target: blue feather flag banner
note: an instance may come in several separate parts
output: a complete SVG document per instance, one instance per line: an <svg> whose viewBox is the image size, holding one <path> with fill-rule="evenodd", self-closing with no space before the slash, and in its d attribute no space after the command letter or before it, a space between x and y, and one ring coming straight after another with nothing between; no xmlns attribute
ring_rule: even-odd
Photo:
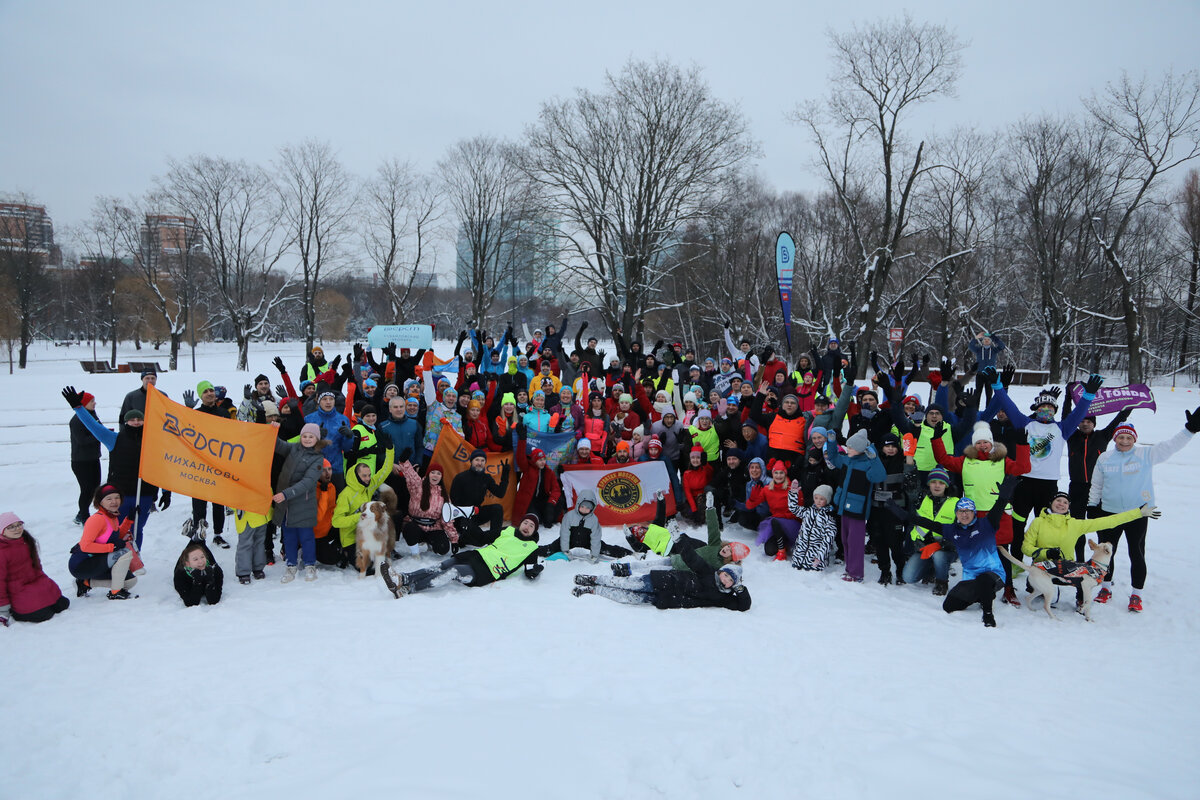
<svg viewBox="0 0 1200 800"><path fill-rule="evenodd" d="M554 469L569 459L574 452L575 432L565 432L563 433L527 433L526 441L529 451L536 449L542 450L547 459L547 466Z"/></svg>
<svg viewBox="0 0 1200 800"><path fill-rule="evenodd" d="M788 232L781 232L777 238L776 255L777 275L780 300L785 334L789 354L791 350L791 341L790 337L791 323L791 297L795 252L795 242Z"/></svg>

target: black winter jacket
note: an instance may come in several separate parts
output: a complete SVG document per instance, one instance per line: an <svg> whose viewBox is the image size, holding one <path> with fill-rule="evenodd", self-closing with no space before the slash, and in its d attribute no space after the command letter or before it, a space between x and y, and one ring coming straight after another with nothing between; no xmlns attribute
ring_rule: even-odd
<svg viewBox="0 0 1200 800"><path fill-rule="evenodd" d="M686 547L678 553L691 571L656 569L650 572L651 582L654 589L653 604L659 609L709 607L717 607L740 611L749 610L751 603L750 595L745 586L739 585L731 591L722 591L717 581L717 570L710 565L691 548Z"/></svg>

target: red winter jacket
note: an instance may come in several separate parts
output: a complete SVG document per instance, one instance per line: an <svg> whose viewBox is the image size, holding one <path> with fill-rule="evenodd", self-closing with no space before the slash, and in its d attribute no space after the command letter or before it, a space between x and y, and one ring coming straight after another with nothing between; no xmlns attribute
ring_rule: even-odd
<svg viewBox="0 0 1200 800"><path fill-rule="evenodd" d="M685 496L691 510L696 512L699 507L697 501L704 493L707 486L712 482L713 468L710 463L706 462L697 469L686 469L681 475L681 481Z"/></svg>
<svg viewBox="0 0 1200 800"><path fill-rule="evenodd" d="M790 511L788 502L789 486L787 480L777 485L773 480L767 486L759 485L752 490L749 498L746 503L747 508L754 508L765 501L769 507L771 517L794 520L798 518ZM799 502L803 503L802 495Z"/></svg>
<svg viewBox="0 0 1200 800"><path fill-rule="evenodd" d="M563 493L556 472L548 466L539 471L528 458L525 440L520 440L516 449L517 465L521 475L513 505L512 520L520 520L527 513L540 485L544 487L550 504L556 504Z"/></svg>
<svg viewBox="0 0 1200 800"><path fill-rule="evenodd" d="M28 546L23 536L20 540L0 537L0 606L11 605L13 613L30 614L55 604L62 595L58 585L40 569L35 567L31 558Z"/></svg>

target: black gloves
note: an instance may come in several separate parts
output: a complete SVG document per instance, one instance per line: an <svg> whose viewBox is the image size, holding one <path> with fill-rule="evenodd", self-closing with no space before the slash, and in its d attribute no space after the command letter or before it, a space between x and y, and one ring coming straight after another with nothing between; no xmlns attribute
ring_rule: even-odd
<svg viewBox="0 0 1200 800"><path fill-rule="evenodd" d="M277 395L280 399L281 403L288 393L285 387L281 384L277 384L275 387Z"/></svg>
<svg viewBox="0 0 1200 800"><path fill-rule="evenodd" d="M969 407L973 407L978 411L979 397L975 389L962 390L958 395L956 401L956 405L959 411L965 410Z"/></svg>
<svg viewBox="0 0 1200 800"><path fill-rule="evenodd" d="M281 375L286 374L286 368L283 361L280 357L276 356L272 362L273 365Z"/></svg>
<svg viewBox="0 0 1200 800"><path fill-rule="evenodd" d="M335 356L335 357L330 365L330 369L336 373L341 362L341 355Z"/></svg>
<svg viewBox="0 0 1200 800"><path fill-rule="evenodd" d="M1104 381L1103 377L1098 374L1092 373L1084 384L1084 393L1094 396L1102 385Z"/></svg>
<svg viewBox="0 0 1200 800"><path fill-rule="evenodd" d="M1200 432L1200 406L1194 411L1185 411L1186 421L1185 427L1189 432L1194 433Z"/></svg>
<svg viewBox="0 0 1200 800"><path fill-rule="evenodd" d="M386 435L378 438L377 442L382 448L382 452L394 449L394 442L391 437Z"/></svg>
<svg viewBox="0 0 1200 800"><path fill-rule="evenodd" d="M189 389L184 391L182 396L185 405L190 409L195 408L197 401L195 393L193 390Z"/></svg>
<svg viewBox="0 0 1200 800"><path fill-rule="evenodd" d="M947 358L943 357L940 363L940 373L943 382L948 384L954 380L954 373L951 361Z"/></svg>
<svg viewBox="0 0 1200 800"><path fill-rule="evenodd" d="M1049 548L1042 551L1043 560L1058 561L1063 560L1063 554L1060 548Z"/></svg>
<svg viewBox="0 0 1200 800"><path fill-rule="evenodd" d="M170 506L172 498L171 492L167 491L163 491L159 499L158 506L159 510L165 510Z"/></svg>
<svg viewBox="0 0 1200 800"><path fill-rule="evenodd" d="M245 384L244 387L243 396L245 400L251 400L253 392L253 387L249 384Z"/></svg>
<svg viewBox="0 0 1200 800"><path fill-rule="evenodd" d="M979 372L979 377L983 379L986 385L993 387L1000 378L995 367L989 366Z"/></svg>
<svg viewBox="0 0 1200 800"><path fill-rule="evenodd" d="M350 428L343 424L338 428L338 434L345 438L349 438L353 436L352 431Z"/></svg>
<svg viewBox="0 0 1200 800"><path fill-rule="evenodd" d="M360 343L354 343L352 347L353 359L354 363L360 363L363 359L364 351Z"/></svg>
<svg viewBox="0 0 1200 800"><path fill-rule="evenodd" d="M411 457L413 452L411 448L405 448L395 459L396 463L408 461Z"/></svg>
<svg viewBox="0 0 1200 800"><path fill-rule="evenodd" d="M66 386L61 393L63 397L72 409L76 408L82 405L82 393L76 391L73 386Z"/></svg>
<svg viewBox="0 0 1200 800"><path fill-rule="evenodd" d="M536 564L526 569L525 573L525 577L531 580L536 579L544 569L544 565L540 564Z"/></svg>
<svg viewBox="0 0 1200 800"><path fill-rule="evenodd" d="M940 422L935 425L931 426L933 433L933 437L936 439L941 439L945 432L945 422Z"/></svg>
<svg viewBox="0 0 1200 800"><path fill-rule="evenodd" d="M1015 377L1016 369L1015 365L1011 364L1005 366L1000 374L1000 377L1002 384L1006 390L1011 386Z"/></svg>

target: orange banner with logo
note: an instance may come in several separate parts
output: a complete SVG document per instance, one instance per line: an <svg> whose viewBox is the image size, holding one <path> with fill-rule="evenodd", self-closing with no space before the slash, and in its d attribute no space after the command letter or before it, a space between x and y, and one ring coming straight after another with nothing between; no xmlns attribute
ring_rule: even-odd
<svg viewBox="0 0 1200 800"><path fill-rule="evenodd" d="M447 487L447 497L454 477L470 468L470 453L476 448L458 434L450 424L444 422L430 463L439 465L443 472L443 485ZM510 520L515 499L519 478L512 453L496 453L488 452L486 470L498 484L502 479L503 462L509 462L511 467L509 483L504 497L499 499L486 495L484 502L489 503L499 500L504 508L504 520Z"/></svg>
<svg viewBox="0 0 1200 800"><path fill-rule="evenodd" d="M152 385L148 387L139 473L142 479L158 487L187 496L259 514L270 514L273 491L270 482L270 472L276 437L275 426L238 421L195 411L172 401Z"/></svg>

